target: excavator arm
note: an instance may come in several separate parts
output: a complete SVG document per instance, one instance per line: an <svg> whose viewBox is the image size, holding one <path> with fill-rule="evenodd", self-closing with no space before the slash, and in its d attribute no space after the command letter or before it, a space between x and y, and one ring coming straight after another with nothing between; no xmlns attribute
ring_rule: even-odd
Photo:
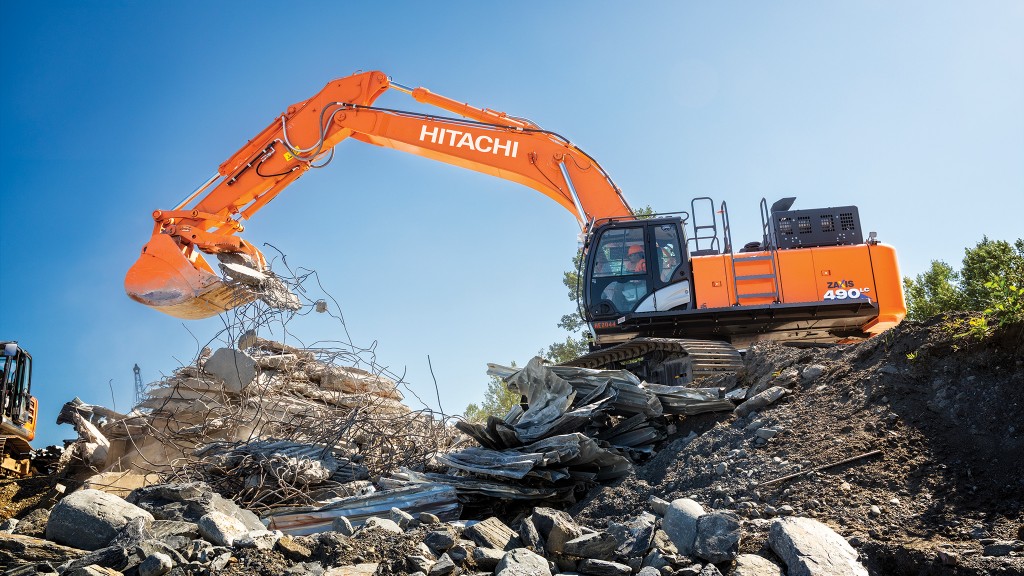
<svg viewBox="0 0 1024 576"><path fill-rule="evenodd" d="M572 213L585 231L597 220L631 217L632 213L620 191L596 161L566 139L527 120L458 102L421 88L411 89L391 81L386 75L375 70L332 81L313 97L291 106L223 164L205 184L171 210L156 210L153 235L126 276L125 287L129 297L170 315L187 319L206 318L254 299L254 292L236 282L224 282L202 255L217 254L224 273L235 278L241 275L257 282L270 273L266 261L257 248L237 235L245 229L242 224L308 170L325 166L333 156L336 145L348 138L388 148L392 148L516 182L541 192ZM417 100L463 117L453 118L375 107L374 101L390 88L407 93Z"/></svg>

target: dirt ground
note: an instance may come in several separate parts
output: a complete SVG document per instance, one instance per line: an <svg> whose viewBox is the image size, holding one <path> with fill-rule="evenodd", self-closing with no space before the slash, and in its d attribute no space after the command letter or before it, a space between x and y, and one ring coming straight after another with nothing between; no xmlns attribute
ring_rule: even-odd
<svg viewBox="0 0 1024 576"><path fill-rule="evenodd" d="M633 518L652 494L666 500L689 496L712 507L735 509L749 518L743 551L772 555L765 546L768 518L782 506L791 506L793 514L814 517L830 525L855 545L872 575L965 574L1024 574L1024 556L982 556L985 545L1024 537L1024 324L1011 325L982 338L968 334L970 315L934 318L926 323L907 322L870 341L821 349L799 349L770 344L758 344L747 353L745 383L768 382L787 386L792 392L753 418L779 433L762 446L747 427L753 419L711 414L681 422L676 440L618 484L598 490L572 511L579 521L599 526L608 520ZM877 450L882 454L781 482L761 483ZM823 369L813 380L800 376L809 365ZM687 445L681 438L693 430L702 434Z"/></svg>

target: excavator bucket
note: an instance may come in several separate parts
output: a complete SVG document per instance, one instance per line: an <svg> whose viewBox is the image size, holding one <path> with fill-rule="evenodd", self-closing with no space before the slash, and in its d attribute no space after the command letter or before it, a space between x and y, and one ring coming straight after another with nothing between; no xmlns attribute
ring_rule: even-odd
<svg viewBox="0 0 1024 576"><path fill-rule="evenodd" d="M197 254L195 262L186 257L168 234L155 234L143 249L139 258L129 270L125 279L125 288L129 297L152 308L175 317L185 319L199 319L211 317L255 299L255 294L241 286L228 284L213 272L201 255Z"/></svg>

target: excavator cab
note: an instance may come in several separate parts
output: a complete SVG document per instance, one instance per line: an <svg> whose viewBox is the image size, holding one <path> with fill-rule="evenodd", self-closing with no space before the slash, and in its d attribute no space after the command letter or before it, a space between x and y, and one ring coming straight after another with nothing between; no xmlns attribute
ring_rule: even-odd
<svg viewBox="0 0 1024 576"><path fill-rule="evenodd" d="M684 265L686 238L681 217L668 217L642 220L616 221L605 223L596 228L588 244L587 263L584 279L586 287L583 294L585 315L590 322L607 322L629 312L662 311L689 308L692 303L689 286L689 268Z"/></svg>
<svg viewBox="0 0 1024 576"><path fill-rule="evenodd" d="M29 443L34 437L38 412L38 404L36 398L31 395L32 357L15 342L0 342L0 366L2 378L0 389L0 456L0 472L18 476L28 475L29 469L29 454L31 450Z"/></svg>

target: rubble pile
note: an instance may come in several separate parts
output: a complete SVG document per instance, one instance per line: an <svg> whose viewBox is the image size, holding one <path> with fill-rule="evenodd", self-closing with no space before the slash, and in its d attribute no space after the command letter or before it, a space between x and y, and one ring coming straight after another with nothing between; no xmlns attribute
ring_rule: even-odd
<svg viewBox="0 0 1024 576"><path fill-rule="evenodd" d="M766 555L739 553L745 531L737 515L730 512L706 511L703 505L687 498L669 502L653 498L627 522L612 522L599 529L580 524L562 510L537 506L510 525L495 516L468 522L444 522L431 513L412 514L397 507L380 511L355 527L343 520L332 525L333 529L306 536L290 536L264 526L255 515L213 492L206 484L158 484L133 491L126 500L97 490L80 490L66 497L49 512L43 538L21 534L18 525L0 532L0 561L10 575L44 574L133 575L145 576L218 574L235 575L411 575L495 574L501 576L575 573L602 576L658 575L722 576L716 565L735 565L734 574L783 575L781 564L787 566L790 574L868 574L857 558L857 552L828 526L810 518L787 517L771 521Z"/></svg>
<svg viewBox="0 0 1024 576"><path fill-rule="evenodd" d="M719 391L663 386L657 394L633 374L623 370L598 370L551 365L535 357L522 370L490 364L487 374L501 377L512 390L521 394L525 401L503 418L491 416L484 424L460 422L455 425L481 445L439 454L433 461L448 469L444 473L402 471L391 475L388 482L437 482L455 486L464 505L477 514L494 513L500 503L519 502L556 504L570 503L597 484L610 482L627 474L634 463L652 456L656 443L666 438L667 422L663 415L733 409L733 401L720 398Z"/></svg>
<svg viewBox="0 0 1024 576"><path fill-rule="evenodd" d="M202 481L263 514L272 509L312 505L364 493L367 478L404 467L422 467L429 458L450 444L455 434L428 411L415 412L405 405L396 382L380 373L335 364L329 355L266 340L249 331L238 338L237 348L204 349L194 364L176 369L172 375L150 386L143 401L127 415L75 400L66 404L59 421L73 424L81 437L64 458L86 464L91 471L154 474L180 481ZM150 482L136 479L136 486Z"/></svg>

